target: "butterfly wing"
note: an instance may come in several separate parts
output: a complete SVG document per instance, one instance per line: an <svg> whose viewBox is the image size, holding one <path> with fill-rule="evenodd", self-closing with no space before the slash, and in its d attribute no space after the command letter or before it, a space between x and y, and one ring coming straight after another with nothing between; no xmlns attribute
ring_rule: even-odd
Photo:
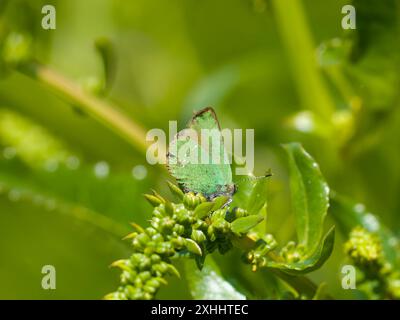
<svg viewBox="0 0 400 320"><path fill-rule="evenodd" d="M224 147L223 139L215 113L211 108L207 108L194 115L187 129L180 131L171 143L167 157L169 170L185 191L199 192L208 197L212 198L221 194L232 195L234 188L232 181L232 175L228 157ZM202 129L208 129L207 134L202 135Z"/></svg>
<svg viewBox="0 0 400 320"><path fill-rule="evenodd" d="M232 185L232 173L229 158L225 148L223 137L221 133L220 125L214 110L212 108L208 107L196 113L189 124L189 128L194 129L200 137L201 144L208 155L209 159L208 163L219 172L217 183L221 186L227 186ZM204 135L200 134L204 128L208 134Z"/></svg>

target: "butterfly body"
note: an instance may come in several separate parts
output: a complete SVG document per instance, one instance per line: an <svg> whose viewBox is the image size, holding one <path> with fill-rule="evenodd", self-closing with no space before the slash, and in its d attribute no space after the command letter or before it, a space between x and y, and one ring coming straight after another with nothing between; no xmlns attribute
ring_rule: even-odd
<svg viewBox="0 0 400 320"><path fill-rule="evenodd" d="M232 173L227 153L224 146L223 138L215 112L212 108L207 108L195 113L187 128L179 132L170 144L167 156L167 163L170 172L176 179L183 191L188 192L200 193L210 200L222 195L231 198L236 189L235 185L232 180Z"/></svg>

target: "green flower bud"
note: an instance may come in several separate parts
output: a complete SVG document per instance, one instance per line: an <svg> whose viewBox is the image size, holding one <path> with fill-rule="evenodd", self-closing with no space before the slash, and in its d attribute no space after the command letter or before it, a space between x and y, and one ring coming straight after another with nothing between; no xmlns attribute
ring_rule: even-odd
<svg viewBox="0 0 400 320"><path fill-rule="evenodd" d="M161 242L163 243L159 243L156 249L156 251L158 254L167 255L172 255L175 253L174 250L173 245L169 242Z"/></svg>
<svg viewBox="0 0 400 320"><path fill-rule="evenodd" d="M150 258L144 255L143 254L143 258L138 265L138 269L142 271L146 270L150 268L152 263L151 262Z"/></svg>
<svg viewBox="0 0 400 320"><path fill-rule="evenodd" d="M120 279L121 277L121 283L124 284L133 283L134 280L136 275L136 272L132 271L123 271L121 274Z"/></svg>
<svg viewBox="0 0 400 320"><path fill-rule="evenodd" d="M137 237L138 233L137 232L133 232L129 234L123 238L123 240L134 239Z"/></svg>
<svg viewBox="0 0 400 320"><path fill-rule="evenodd" d="M263 239L268 246L273 247L275 248L277 244L277 242L275 238L274 238L272 234L267 234L265 235L264 235Z"/></svg>
<svg viewBox="0 0 400 320"><path fill-rule="evenodd" d="M172 193L180 200L183 200L184 194L182 190L179 187L168 181L167 180L167 184Z"/></svg>
<svg viewBox="0 0 400 320"><path fill-rule="evenodd" d="M157 246L155 242L151 241L150 242L149 241L143 251L144 254L148 256L152 255L155 251Z"/></svg>
<svg viewBox="0 0 400 320"><path fill-rule="evenodd" d="M182 249L185 245L185 239L183 237L179 236L179 237L172 239L171 242L175 248L180 249Z"/></svg>
<svg viewBox="0 0 400 320"><path fill-rule="evenodd" d="M196 229L192 230L191 239L192 239L196 242L201 243L205 241L206 241L206 237L204 233L200 230L194 230Z"/></svg>
<svg viewBox="0 0 400 320"><path fill-rule="evenodd" d="M152 236L152 240L157 243L162 242L164 241L164 237L160 234L158 234L160 233L156 234Z"/></svg>
<svg viewBox="0 0 400 320"><path fill-rule="evenodd" d="M159 199L162 203L165 203L166 202L164 198L153 189L150 191L152 191L153 195Z"/></svg>
<svg viewBox="0 0 400 320"><path fill-rule="evenodd" d="M175 224L173 228L173 231L176 232L177 235L182 235L185 231L185 230L184 226L179 224Z"/></svg>
<svg viewBox="0 0 400 320"><path fill-rule="evenodd" d="M174 213L174 208L172 204L170 203L172 202L166 201L165 204L165 212L170 216L172 216Z"/></svg>
<svg viewBox="0 0 400 320"><path fill-rule="evenodd" d="M152 263L152 264L156 264L160 262L161 261L161 257L157 254L152 254L150 258Z"/></svg>
<svg viewBox="0 0 400 320"><path fill-rule="evenodd" d="M140 253L134 253L131 257L131 261L132 265L137 266L145 256L146 255L144 255Z"/></svg>
<svg viewBox="0 0 400 320"><path fill-rule="evenodd" d="M151 278L151 273L148 271L144 271L139 274L138 273L138 277L143 281L141 282L145 282Z"/></svg>
<svg viewBox="0 0 400 320"><path fill-rule="evenodd" d="M235 215L235 219L242 217L248 216L248 214L247 210L241 208L235 207L233 211L234 211Z"/></svg>
<svg viewBox="0 0 400 320"><path fill-rule="evenodd" d="M143 282L141 278L137 277L136 277L134 281L134 286L137 288L141 288L143 286Z"/></svg>
<svg viewBox="0 0 400 320"><path fill-rule="evenodd" d="M127 300L127 298L125 294L121 292L115 292L108 294L103 298L106 300Z"/></svg>
<svg viewBox="0 0 400 320"><path fill-rule="evenodd" d="M157 291L158 288L151 286L146 284L143 288L143 289L146 293L153 294ZM151 296L151 298L149 300L153 298Z"/></svg>
<svg viewBox="0 0 400 320"><path fill-rule="evenodd" d="M157 234L158 234L157 230L151 227L147 227L149 228L146 228L146 233L151 237L152 237Z"/></svg>
<svg viewBox="0 0 400 320"><path fill-rule="evenodd" d="M151 300L153 297L153 295L148 292L144 292L146 293L143 293L143 300Z"/></svg>
<svg viewBox="0 0 400 320"><path fill-rule="evenodd" d="M182 225L188 225L190 222L190 218L188 213L187 212L183 212L185 213L177 214L176 219L177 223L178 223Z"/></svg>
<svg viewBox="0 0 400 320"><path fill-rule="evenodd" d="M213 229L217 231L220 233L228 233L230 230L230 223L223 219L218 219L213 222L212 225L215 228Z"/></svg>
<svg viewBox="0 0 400 320"><path fill-rule="evenodd" d="M171 264L167 264L167 272L168 274L178 276L176 277L180 278L180 274L178 270Z"/></svg>
<svg viewBox="0 0 400 320"><path fill-rule="evenodd" d="M126 271L130 272L132 266L129 260L123 259L115 261L111 265L112 267L116 267L124 271Z"/></svg>
<svg viewBox="0 0 400 320"><path fill-rule="evenodd" d="M204 232L207 232L208 226L209 226L205 221L201 220L197 220L193 226L194 229L196 229L200 230Z"/></svg>
<svg viewBox="0 0 400 320"><path fill-rule="evenodd" d="M175 224L175 221L170 217L165 217L161 220L160 224L160 228L162 233L170 233L172 230Z"/></svg>
<svg viewBox="0 0 400 320"><path fill-rule="evenodd" d="M166 214L164 204L161 204L153 210L153 217L161 219L165 216L166 216Z"/></svg>
<svg viewBox="0 0 400 320"><path fill-rule="evenodd" d="M145 194L144 195L145 199L154 207L157 207L163 203L160 199L153 195Z"/></svg>
<svg viewBox="0 0 400 320"><path fill-rule="evenodd" d="M190 209L191 210L195 209L200 203L205 202L206 202L206 198L201 194L199 194L195 195L193 192L189 192L184 195L183 202L186 208Z"/></svg>
<svg viewBox="0 0 400 320"><path fill-rule="evenodd" d="M193 192L189 192L184 195L183 202L186 208L191 209L193 209L195 206L195 202L194 197L195 197Z"/></svg>
<svg viewBox="0 0 400 320"><path fill-rule="evenodd" d="M146 286L150 286L154 288L158 288L159 287L161 283L160 282L157 278L151 278L153 279L149 279L146 283Z"/></svg>
<svg viewBox="0 0 400 320"><path fill-rule="evenodd" d="M145 233L142 233L140 234L135 238L140 242L138 243L143 244L141 245L146 246L146 244L150 241L150 237Z"/></svg>
<svg viewBox="0 0 400 320"><path fill-rule="evenodd" d="M379 238L365 229L361 227L355 227L350 233L349 240L345 243L344 248L345 252L357 265L362 266L377 264L382 257L382 249Z"/></svg>
<svg viewBox="0 0 400 320"><path fill-rule="evenodd" d="M209 237L211 241L215 241L217 237L216 236L215 229L213 225L210 225L207 230L208 237Z"/></svg>
<svg viewBox="0 0 400 320"><path fill-rule="evenodd" d="M304 246L301 245L297 246L295 242L291 241L290 240L285 247L281 249L280 254L284 259L286 261L290 263L298 262L302 257L304 253ZM267 247L263 250L269 250L269 247Z"/></svg>
<svg viewBox="0 0 400 320"><path fill-rule="evenodd" d="M136 252L137 251L141 251L142 247L142 245L137 238L133 239L132 244L132 245Z"/></svg>

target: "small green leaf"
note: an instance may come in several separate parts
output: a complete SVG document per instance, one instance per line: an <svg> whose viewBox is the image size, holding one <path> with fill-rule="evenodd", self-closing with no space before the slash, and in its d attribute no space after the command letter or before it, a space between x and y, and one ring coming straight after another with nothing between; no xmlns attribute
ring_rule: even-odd
<svg viewBox="0 0 400 320"><path fill-rule="evenodd" d="M186 261L185 264L186 279L187 279L191 295L194 299L209 300L246 300L246 296L239 292L227 281L223 278L219 269L215 262L208 255L207 261L204 265L204 267L201 271L194 267L192 261Z"/></svg>
<svg viewBox="0 0 400 320"><path fill-rule="evenodd" d="M275 269L279 269L287 273L295 275L303 274L308 273L317 269L321 267L329 257L332 252L334 244L335 227L332 227L325 236L322 242L320 242L318 246L314 252L309 255L302 257L300 261L292 263L286 263L271 261L267 261L266 267Z"/></svg>
<svg viewBox="0 0 400 320"><path fill-rule="evenodd" d="M174 265L170 264L168 264L168 272L172 275L174 275L179 278L181 277L179 272ZM164 282L165 280L161 278Z"/></svg>
<svg viewBox="0 0 400 320"><path fill-rule="evenodd" d="M147 194L145 194L143 195L148 202L154 207L158 207L161 203L162 204L161 200L155 196Z"/></svg>
<svg viewBox="0 0 400 320"><path fill-rule="evenodd" d="M130 223L133 228L135 228L136 231L140 233L144 233L145 231L143 227L142 227L138 224L134 222L132 222Z"/></svg>
<svg viewBox="0 0 400 320"><path fill-rule="evenodd" d="M226 204L229 199L229 197L225 196L219 196L213 200L214 205L212 209L212 211L218 210L219 209L224 205Z"/></svg>
<svg viewBox="0 0 400 320"><path fill-rule="evenodd" d="M200 247L196 242L189 238L186 238L185 241L185 245L188 251L195 254L200 256L202 255L202 251Z"/></svg>
<svg viewBox="0 0 400 320"><path fill-rule="evenodd" d="M261 215L251 215L253 216L248 216L236 219L236 220L231 223L231 230L236 234L240 234L248 232L250 230L262 221L265 218Z"/></svg>
<svg viewBox="0 0 400 320"><path fill-rule="evenodd" d="M272 175L269 170L265 175L260 177L256 177L250 173L247 175L234 176L234 182L237 188L237 192L235 194L233 198L232 207L239 207L244 208L253 214L258 214L261 209L266 203L266 185L268 178ZM243 161L242 158L236 156L234 161ZM234 171L235 166L232 163L232 170Z"/></svg>
<svg viewBox="0 0 400 320"><path fill-rule="evenodd" d="M179 199L182 200L184 196L184 194L182 190L176 185L172 183L169 181L167 181L167 184L172 193Z"/></svg>
<svg viewBox="0 0 400 320"><path fill-rule="evenodd" d="M250 216L251 215L255 215L259 213L262 208L266 205L266 190L267 180L268 182L267 176L266 176L256 180L255 182L249 198L248 203L246 208Z"/></svg>
<svg viewBox="0 0 400 320"><path fill-rule="evenodd" d="M329 204L329 188L322 175L318 165L312 157L304 150L300 144L296 143L292 143L284 146L288 154L290 171L290 183L293 209L295 214L298 239L299 243L306 247L306 252L313 252L319 244L322 236L324 219L326 215Z"/></svg>
<svg viewBox="0 0 400 320"><path fill-rule="evenodd" d="M158 193L153 189L151 189L151 190L153 194L153 196L154 196L159 199L162 203L165 203L165 199Z"/></svg>
<svg viewBox="0 0 400 320"><path fill-rule="evenodd" d="M208 215L210 213L214 206L214 203L212 202L205 202L200 204L196 207L196 208L194 212L195 216L196 216L200 219L202 219Z"/></svg>

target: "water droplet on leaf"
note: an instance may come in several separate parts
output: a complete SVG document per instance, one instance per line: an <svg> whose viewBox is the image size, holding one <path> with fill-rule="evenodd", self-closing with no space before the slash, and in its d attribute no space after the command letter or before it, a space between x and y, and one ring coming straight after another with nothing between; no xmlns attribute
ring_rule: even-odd
<svg viewBox="0 0 400 320"><path fill-rule="evenodd" d="M140 180L142 180L146 178L147 174L147 170L145 166L141 165L136 165L132 170L132 175L135 179Z"/></svg>
<svg viewBox="0 0 400 320"><path fill-rule="evenodd" d="M104 161L99 161L101 162L96 163L94 167L94 172L97 178L106 178L109 174L110 168L109 170L109 165L108 163Z"/></svg>

